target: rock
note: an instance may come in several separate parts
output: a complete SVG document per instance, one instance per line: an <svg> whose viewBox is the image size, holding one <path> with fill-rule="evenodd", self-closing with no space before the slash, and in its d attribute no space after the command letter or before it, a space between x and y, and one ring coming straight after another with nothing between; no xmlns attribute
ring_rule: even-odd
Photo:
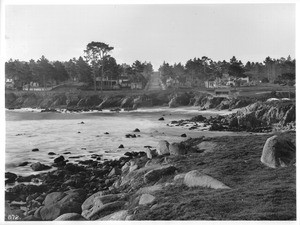
<svg viewBox="0 0 300 225"><path fill-rule="evenodd" d="M169 151L171 155L183 155L187 153L186 150L186 149L179 147L181 146L177 143L171 143L169 146Z"/></svg>
<svg viewBox="0 0 300 225"><path fill-rule="evenodd" d="M165 140L160 140L157 147L157 151L158 155L166 155L170 154L169 149L169 142Z"/></svg>
<svg viewBox="0 0 300 225"><path fill-rule="evenodd" d="M40 219L38 220L42 220L40 213L40 211L43 207L44 206L40 206L34 213L34 217Z"/></svg>
<svg viewBox="0 0 300 225"><path fill-rule="evenodd" d="M54 163L59 163L65 161L65 160L63 156L60 156L54 159Z"/></svg>
<svg viewBox="0 0 300 225"><path fill-rule="evenodd" d="M25 166L29 164L30 163L26 161L21 163L17 166Z"/></svg>
<svg viewBox="0 0 300 225"><path fill-rule="evenodd" d="M155 149L153 150L149 149L151 148L146 148L146 150L145 151L148 159L151 159L157 156L157 153Z"/></svg>
<svg viewBox="0 0 300 225"><path fill-rule="evenodd" d="M139 132L141 131L137 128L132 132Z"/></svg>
<svg viewBox="0 0 300 225"><path fill-rule="evenodd" d="M264 145L261 157L261 162L269 167L273 168L282 167L286 167L294 164L296 159L296 148L294 144L290 141L279 137L275 135L266 140L265 145Z"/></svg>
<svg viewBox="0 0 300 225"><path fill-rule="evenodd" d="M88 210L92 207L94 202L96 198L103 195L103 192L101 191L99 192L97 192L92 195L85 200L81 206L82 210L82 211L87 210Z"/></svg>
<svg viewBox="0 0 300 225"><path fill-rule="evenodd" d="M153 203L155 201L155 197L153 195L149 194L142 194L139 201L139 205L147 205Z"/></svg>
<svg viewBox="0 0 300 225"><path fill-rule="evenodd" d="M162 121L164 120L164 117L162 117L157 120Z"/></svg>
<svg viewBox="0 0 300 225"><path fill-rule="evenodd" d="M112 177L117 175L121 175L122 172L121 169L117 168L119 167L114 167L110 172L108 175L108 177Z"/></svg>
<svg viewBox="0 0 300 225"><path fill-rule="evenodd" d="M5 175L5 179L6 177L5 183L11 183L15 182L15 181L17 177L17 175L13 173L9 172L6 172Z"/></svg>
<svg viewBox="0 0 300 225"><path fill-rule="evenodd" d="M97 220L106 221L119 221L126 220L126 219L128 216L128 211L126 210L120 210L120 211L113 213L99 219Z"/></svg>
<svg viewBox="0 0 300 225"><path fill-rule="evenodd" d="M124 148L124 145L122 144L117 148Z"/></svg>
<svg viewBox="0 0 300 225"><path fill-rule="evenodd" d="M64 197L67 195L63 192L51 192L53 193L49 193L45 198L44 203L45 206L51 205L59 201Z"/></svg>
<svg viewBox="0 0 300 225"><path fill-rule="evenodd" d="M215 151L217 147L217 144L213 142L209 141L202 141L201 143L197 145L198 150L203 151L206 153Z"/></svg>
<svg viewBox="0 0 300 225"><path fill-rule="evenodd" d="M116 201L114 202L108 203L103 205L99 204L97 204L87 212L83 212L82 215L86 218L90 220L95 220L97 219L105 216L112 213L113 212L120 209L124 206L125 202L123 201Z"/></svg>
<svg viewBox="0 0 300 225"><path fill-rule="evenodd" d="M57 154L53 152L49 152L48 155L55 155Z"/></svg>
<svg viewBox="0 0 300 225"><path fill-rule="evenodd" d="M40 207L42 208L39 211L40 216L42 220L53 220L55 219L62 214L60 206L57 204L53 205Z"/></svg>
<svg viewBox="0 0 300 225"><path fill-rule="evenodd" d="M31 168L35 171L39 171L46 170L51 168L51 166L49 166L42 164L39 162L35 163L34 162L31 166Z"/></svg>
<svg viewBox="0 0 300 225"><path fill-rule="evenodd" d="M156 185L150 186L141 188L135 193L138 194L149 194L157 191L161 191L163 188L164 187L160 184L158 184Z"/></svg>
<svg viewBox="0 0 300 225"><path fill-rule="evenodd" d="M185 133L180 136L182 137L187 137L187 135Z"/></svg>
<svg viewBox="0 0 300 225"><path fill-rule="evenodd" d="M144 182L147 183L155 181L157 181L164 176L170 175L174 173L176 171L176 167L169 165L170 166L166 166L158 168L151 170L144 175Z"/></svg>
<svg viewBox="0 0 300 225"><path fill-rule="evenodd" d="M48 201L47 199L48 204L44 206L40 209L40 215L43 221L44 220L53 220L60 216L61 215L67 213L81 213L81 205L83 200L85 196L84 191L79 189L75 190L71 190L64 193L65 194L67 194L61 199L60 200L61 194L56 194L59 195L59 198L52 199ZM46 204L46 199L45 198L45 202Z"/></svg>
<svg viewBox="0 0 300 225"><path fill-rule="evenodd" d="M32 148L32 152L36 152L40 150L38 148L34 148L33 150Z"/></svg>
<svg viewBox="0 0 300 225"><path fill-rule="evenodd" d="M106 134L110 134L107 132L103 133Z"/></svg>
<svg viewBox="0 0 300 225"><path fill-rule="evenodd" d="M174 181L177 183L183 183L185 175L187 174L185 173L180 173L182 174L178 174L174 177Z"/></svg>
<svg viewBox="0 0 300 225"><path fill-rule="evenodd" d="M140 167L136 164L134 164L130 166L129 169L129 173L134 171L138 169Z"/></svg>
<svg viewBox="0 0 300 225"><path fill-rule="evenodd" d="M196 170L193 170L187 173L186 174L184 178L184 184L188 186L189 187L206 187L216 189L229 189L231 188L227 186L221 182L207 175Z"/></svg>
<svg viewBox="0 0 300 225"><path fill-rule="evenodd" d="M56 218L54 221L70 221L77 220L75 221L87 220L82 216L80 215L82 214L74 213L67 213L63 214Z"/></svg>

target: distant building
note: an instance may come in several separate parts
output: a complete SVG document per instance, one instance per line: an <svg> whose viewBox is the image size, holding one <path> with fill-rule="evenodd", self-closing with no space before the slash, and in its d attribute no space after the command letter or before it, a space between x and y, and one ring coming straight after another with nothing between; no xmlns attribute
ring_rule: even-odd
<svg viewBox="0 0 300 225"><path fill-rule="evenodd" d="M5 82L5 88L9 89L13 89L14 87L14 80L11 78L7 78Z"/></svg>
<svg viewBox="0 0 300 225"><path fill-rule="evenodd" d="M129 85L131 85L131 89L139 90L143 89L143 83L141 82L133 82Z"/></svg>
<svg viewBox="0 0 300 225"><path fill-rule="evenodd" d="M216 88L217 86L215 80L210 80L212 81L208 80L210 81L205 81L204 83L206 88L211 89L212 88Z"/></svg>
<svg viewBox="0 0 300 225"><path fill-rule="evenodd" d="M126 76L121 76L118 81L120 86L122 87L120 88L131 88L131 86L129 78Z"/></svg>
<svg viewBox="0 0 300 225"><path fill-rule="evenodd" d="M119 89L120 89L119 83L117 79L112 79L108 77L104 77L102 80L102 84L103 84L102 88L106 90ZM96 86L100 88L101 88L101 77L96 77Z"/></svg>

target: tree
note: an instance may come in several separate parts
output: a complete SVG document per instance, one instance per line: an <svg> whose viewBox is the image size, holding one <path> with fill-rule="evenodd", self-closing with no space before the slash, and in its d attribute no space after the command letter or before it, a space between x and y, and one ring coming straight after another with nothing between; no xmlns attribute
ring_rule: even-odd
<svg viewBox="0 0 300 225"><path fill-rule="evenodd" d="M92 67L92 72L94 80L94 91L96 91L96 77L101 65L101 93L103 89L103 85L104 67L105 62L104 60L109 57L111 56L107 54L114 49L114 48L104 43L100 42L93 42L89 43L84 51L86 55L85 57Z"/></svg>
<svg viewBox="0 0 300 225"><path fill-rule="evenodd" d="M5 63L5 77L8 78L12 79L14 80L14 84L18 89L22 89L23 85L26 84L30 84L32 77L32 73L28 63L26 62L21 62L18 60L14 60L14 62L11 58L9 61Z"/></svg>
<svg viewBox="0 0 300 225"><path fill-rule="evenodd" d="M229 75L233 76L237 78L244 77L244 74L243 74L245 71L243 67L243 65L241 61L237 61L237 60L234 55L231 60L230 58L230 64L228 70Z"/></svg>
<svg viewBox="0 0 300 225"><path fill-rule="evenodd" d="M68 77L71 78L72 81L74 81L78 80L78 72L76 66L76 59L74 58L64 63L65 68L68 74Z"/></svg>
<svg viewBox="0 0 300 225"><path fill-rule="evenodd" d="M58 83L61 82L68 80L69 76L67 71L66 70L65 66L59 61L55 61L53 64L53 66L55 70L54 78Z"/></svg>
<svg viewBox="0 0 300 225"><path fill-rule="evenodd" d="M43 56L37 61L37 71L40 79L40 83L44 83L43 84L44 89L46 87L48 82L51 82L56 79L54 79L55 75L55 71L54 67L50 64L48 59Z"/></svg>
<svg viewBox="0 0 300 225"><path fill-rule="evenodd" d="M76 73L78 76L78 80L79 82L83 82L89 85L91 85L93 80L92 77L92 70L88 63L80 56L76 62L75 69L76 67Z"/></svg>
<svg viewBox="0 0 300 225"><path fill-rule="evenodd" d="M122 70L122 67L119 65L117 63L114 57L109 57L104 59L105 67L103 76L109 77L111 79L118 79L121 74Z"/></svg>

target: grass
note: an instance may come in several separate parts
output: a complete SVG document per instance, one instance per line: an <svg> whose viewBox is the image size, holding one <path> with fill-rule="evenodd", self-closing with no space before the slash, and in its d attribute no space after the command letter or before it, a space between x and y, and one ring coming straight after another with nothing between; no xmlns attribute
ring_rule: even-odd
<svg viewBox="0 0 300 225"><path fill-rule="evenodd" d="M196 169L205 173L221 181L233 189L227 190L217 190L205 188L189 188L183 185L177 186L170 186L164 190L155 194L157 200L155 208L142 207L137 209L134 219L139 220L296 220L296 167L294 166L284 168L272 169L265 166L260 162L261 152L266 139L272 135L250 135L241 137L217 137L212 139L212 141L218 143L218 148L213 152L208 153L204 155L199 153L192 153L187 157L173 157L171 160L178 169L180 173ZM286 134L287 137L294 139L295 134Z"/></svg>

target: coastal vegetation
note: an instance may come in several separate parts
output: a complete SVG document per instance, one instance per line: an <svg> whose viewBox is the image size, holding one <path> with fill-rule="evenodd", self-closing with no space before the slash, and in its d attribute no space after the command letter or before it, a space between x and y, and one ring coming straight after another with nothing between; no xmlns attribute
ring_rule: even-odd
<svg viewBox="0 0 300 225"><path fill-rule="evenodd" d="M40 87L45 91L47 86L52 88L60 85L69 84L78 84L84 90L88 90L121 89L123 90L129 87L133 88L144 89L150 80L153 69L151 62L143 62L136 60L132 65L124 64L119 64L115 58L109 54L113 52L114 47L102 42L90 42L87 45L83 56L65 61L50 61L44 56L37 60L22 61L11 59L5 63L5 76L8 89L23 90L29 90L33 87ZM200 58L196 57L188 60L185 64L179 63L170 64L164 61L159 68L160 78L164 86L171 87L178 86L192 88L194 87L199 88L204 87L206 81L211 81L222 78L225 75L229 76L229 81L234 81L234 86L240 86L242 82L242 78L248 77L247 83L255 84L262 82L293 86L295 83L295 68L296 60L290 57L284 58L274 59L268 56L263 62L246 62L245 64L234 56L228 61L215 61L205 55Z"/></svg>

